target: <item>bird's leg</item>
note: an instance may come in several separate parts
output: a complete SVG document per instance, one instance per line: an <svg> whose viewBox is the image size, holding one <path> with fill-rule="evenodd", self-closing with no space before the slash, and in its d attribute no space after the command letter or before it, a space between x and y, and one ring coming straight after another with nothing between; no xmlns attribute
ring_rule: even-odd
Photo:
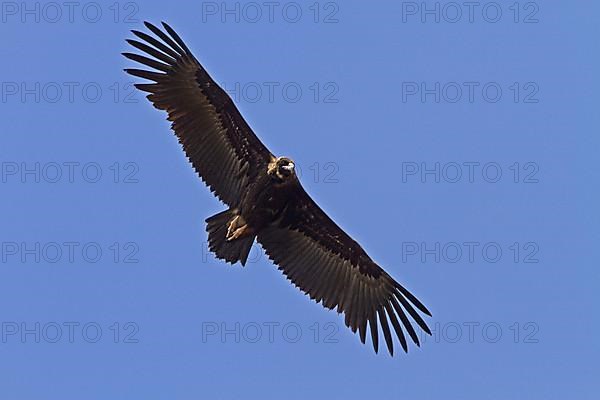
<svg viewBox="0 0 600 400"><path fill-rule="evenodd" d="M228 223L228 226L226 235L226 239L229 240L233 233L241 224L240 225L241 220L241 216L237 215Z"/></svg>

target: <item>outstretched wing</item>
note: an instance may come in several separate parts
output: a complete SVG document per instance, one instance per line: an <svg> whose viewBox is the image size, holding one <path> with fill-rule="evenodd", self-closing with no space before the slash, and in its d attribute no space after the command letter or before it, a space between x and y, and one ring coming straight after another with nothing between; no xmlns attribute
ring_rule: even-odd
<svg viewBox="0 0 600 400"><path fill-rule="evenodd" d="M293 199L277 221L260 233L257 239L261 244L269 257L294 284L318 303L322 302L324 307L331 309L337 306L337 312L345 314L345 324L355 332L359 330L361 341L365 342L368 321L375 353L378 351L378 320L389 351L393 355L393 343L388 318L405 352L409 351L402 325L415 344L419 345L418 337L407 314L427 333L431 334L427 325L415 308L427 315L432 315L420 301L375 263L358 244L330 219L310 197L299 183L295 183Z"/></svg>
<svg viewBox="0 0 600 400"><path fill-rule="evenodd" d="M156 108L167 111L169 121L172 121L172 128L193 166L202 179L218 197L232 208L237 206L247 183L261 169L265 169L272 156L268 149L263 145L245 121L225 91L216 84L186 46L180 37L166 23L162 24L167 33L145 21L146 26L156 37L137 31L132 31L141 41L130 39L126 41L146 55L123 53L124 56L151 68L153 70L125 69L129 74L150 80L154 83L134 85L139 89L150 93L147 97Z"/></svg>

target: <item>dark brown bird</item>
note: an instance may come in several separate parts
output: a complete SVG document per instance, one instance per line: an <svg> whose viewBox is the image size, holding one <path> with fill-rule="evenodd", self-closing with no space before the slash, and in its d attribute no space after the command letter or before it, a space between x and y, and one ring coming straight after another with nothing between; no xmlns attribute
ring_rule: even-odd
<svg viewBox="0 0 600 400"><path fill-rule="evenodd" d="M378 320L389 351L393 355L392 326L404 351L408 351L403 327L415 344L419 345L419 339L407 315L427 333L431 334L427 325L415 308L427 315L432 316L421 302L374 262L356 241L347 235L307 194L296 176L294 162L286 157L275 157L261 142L243 118L228 95L213 80L171 27L163 22L164 31L145 21L145 25L155 36L133 30L133 34L142 40L126 40L145 55L122 53L126 57L153 69L125 69L130 74L153 82L134 85L140 90L150 93L147 97L157 109L166 110L173 129L195 170L212 191L229 209L206 219L209 247L217 257L233 264L239 262L244 266L255 238L269 257L293 284L325 307L345 314L345 324L365 342L368 322L375 353L378 349Z"/></svg>

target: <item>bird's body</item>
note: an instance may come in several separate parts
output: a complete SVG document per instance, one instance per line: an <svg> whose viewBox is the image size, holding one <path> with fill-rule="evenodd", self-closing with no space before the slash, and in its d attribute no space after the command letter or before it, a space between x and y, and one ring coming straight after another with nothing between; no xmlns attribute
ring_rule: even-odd
<svg viewBox="0 0 600 400"><path fill-rule="evenodd" d="M373 261L359 244L343 231L307 194L296 176L294 162L286 157L275 157L254 134L229 97L214 81L171 27L163 23L164 31L149 23L144 24L156 37L137 31L131 31L143 41L127 40L130 44L146 55L123 53L126 57L147 66L153 70L127 69L128 73L152 81L135 87L149 93L147 97L157 109L166 111L172 127L193 167L211 190L229 209L206 219L209 247L217 257L233 264L239 262L244 265L254 240L260 243L269 257L293 284L325 307L344 313L346 325L359 334L364 344L368 325L375 351L379 348L379 322L389 351L394 354L391 332L395 332L403 348L407 352L407 344L402 325L414 343L419 344L419 339L407 315L429 335L429 329L417 310L427 315L432 315L421 302Z"/></svg>
<svg viewBox="0 0 600 400"><path fill-rule="evenodd" d="M229 262L234 263L238 261L245 265L250 248L256 236L266 227L272 224L282 217L289 206L294 204L294 200L298 193L295 188L299 183L295 174L293 162L284 156L272 160L267 167L259 171L252 181L248 183L237 206L217 215L215 219L207 218L207 230L209 234L209 248L219 257Z"/></svg>
<svg viewBox="0 0 600 400"><path fill-rule="evenodd" d="M242 198L240 209L240 214L245 220L249 226L258 231L275 220L281 213L292 198L294 194L293 187L297 181L295 174L291 175L287 178L281 179L274 174L268 172L268 168L260 172L255 182L251 183Z"/></svg>

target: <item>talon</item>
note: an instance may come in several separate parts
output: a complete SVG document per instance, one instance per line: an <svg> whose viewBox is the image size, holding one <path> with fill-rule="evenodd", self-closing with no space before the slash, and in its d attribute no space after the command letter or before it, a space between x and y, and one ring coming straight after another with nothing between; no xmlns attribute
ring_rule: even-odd
<svg viewBox="0 0 600 400"><path fill-rule="evenodd" d="M238 215L233 218L228 225L226 236L226 241L231 241L244 236L249 230L247 225L242 217Z"/></svg>
<svg viewBox="0 0 600 400"><path fill-rule="evenodd" d="M228 234L226 238L227 241L231 241L237 239L241 237L245 234L248 229L247 225L245 225L235 230L232 234Z"/></svg>

